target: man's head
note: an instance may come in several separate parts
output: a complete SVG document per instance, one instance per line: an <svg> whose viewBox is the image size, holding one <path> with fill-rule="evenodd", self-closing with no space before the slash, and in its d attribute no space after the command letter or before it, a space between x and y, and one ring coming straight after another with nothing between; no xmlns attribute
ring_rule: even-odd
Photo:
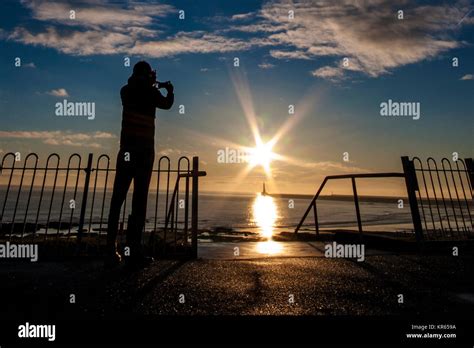
<svg viewBox="0 0 474 348"><path fill-rule="evenodd" d="M151 84L154 84L156 80L156 71L152 70L152 69L149 63L145 61L139 61L134 65L132 77L133 77L140 80L147 81Z"/></svg>

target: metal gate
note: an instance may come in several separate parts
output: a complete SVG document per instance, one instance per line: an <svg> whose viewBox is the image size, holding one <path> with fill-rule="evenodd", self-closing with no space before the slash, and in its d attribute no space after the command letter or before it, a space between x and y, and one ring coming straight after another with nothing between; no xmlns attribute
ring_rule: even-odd
<svg viewBox="0 0 474 348"><path fill-rule="evenodd" d="M403 172L353 174L335 175L325 177L317 192L311 201L302 218L295 229L295 233L299 232L309 214L313 211L315 232L319 235L320 227L317 205L318 199L327 182L331 180L345 180L350 179L352 183L353 195L358 231L361 237L363 233L363 225L359 205L359 196L357 190L356 180L362 179L385 178L397 178L404 179L409 203L414 235L418 242L429 240L462 240L474 238L473 226L474 206L473 195L474 167L472 158L460 159L451 161L445 158L441 160L440 165L430 156L426 161L426 166L417 156L411 160L406 156L401 157Z"/></svg>
<svg viewBox="0 0 474 348"><path fill-rule="evenodd" d="M415 231L419 230L423 240L459 240L473 238L473 217L474 213L473 190L474 170L472 158L460 159L453 161L443 158L439 164L431 156L424 162L416 156L410 161L405 156L402 160L407 180L408 193L415 197L411 197L410 200L416 199L416 206L412 206L412 215Z"/></svg>
<svg viewBox="0 0 474 348"><path fill-rule="evenodd" d="M75 250L91 251L101 249L106 243L108 207L112 192L112 186L115 169L110 167L110 157L105 154L99 155L94 164L94 154L88 154L86 166L82 165L82 156L76 153L70 155L65 165L61 160L60 156L55 153L49 155L42 165L36 153L31 153L22 158L21 154L9 152L3 156L0 167L0 241L15 241L23 243L40 243L62 249L75 245ZM173 168L169 156L163 156L156 161L152 174L143 242L146 249L155 256L164 257L197 257L198 209L198 178L207 174L199 169L199 157L193 157L191 163L188 157L180 157ZM131 188L122 207L118 240L123 244L130 208Z"/></svg>

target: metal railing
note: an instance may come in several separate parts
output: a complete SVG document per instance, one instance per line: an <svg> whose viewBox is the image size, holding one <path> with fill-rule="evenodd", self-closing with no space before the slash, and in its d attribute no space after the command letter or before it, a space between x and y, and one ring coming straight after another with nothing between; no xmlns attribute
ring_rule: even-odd
<svg viewBox="0 0 474 348"><path fill-rule="evenodd" d="M17 240L58 240L76 238L79 245L85 238L90 239L96 236L98 245L105 242L106 231L104 222L111 196L110 174L115 173L115 169L110 167L110 157L105 154L98 156L94 165L93 154L88 154L86 166L82 166L82 156L76 153L69 156L66 166L61 166L61 157L55 153L49 155L44 165L39 166L39 156L35 153L27 154L21 166L21 154L9 152L4 155L0 164L0 239ZM149 236L148 246L167 255L177 251L193 255L197 255L198 201L198 177L207 174L199 169L199 158L194 156L191 169L188 157L179 157L175 170L171 168L170 157L162 156L157 162L157 167L153 169L150 187L148 218L145 227L145 237ZM130 190L122 207L119 235L119 241L123 241L125 226L130 208L127 206L132 190ZM170 201L170 185L175 180L174 190ZM180 187L179 180L185 178L185 187ZM189 217L189 202L191 194L191 217ZM188 238L189 219L191 222L191 233Z"/></svg>
<svg viewBox="0 0 474 348"><path fill-rule="evenodd" d="M359 197L357 192L356 179L369 178L389 178L398 177L403 178L405 174L401 173L391 172L389 173L378 173L356 174L348 174L340 175L326 176L315 195L312 199L302 218L296 228L294 233L298 233L311 210L313 210L314 216L314 220L316 232L319 236L320 228L317 210L317 200L320 196L320 195L326 184L330 180L351 179L353 195L359 233L362 234L363 230L361 217L359 203Z"/></svg>
<svg viewBox="0 0 474 348"><path fill-rule="evenodd" d="M464 160L458 159L452 162L445 158L441 159L441 169L431 156L426 161L426 168L418 157L414 157L412 161L417 181L417 196L424 236L426 240L449 239L463 239L471 237L473 232L473 217L474 213L473 190L473 176L474 172L472 159L468 158Z"/></svg>
<svg viewBox="0 0 474 348"><path fill-rule="evenodd" d="M364 234L359 204L359 196L357 192L356 179L365 178L404 178L409 202L412 222L416 240L420 241L434 239L464 239L473 237L472 210L474 206L473 201L474 168L472 158L454 161L456 168L452 166L450 161L445 158L441 159L442 169L438 168L436 161L431 157L427 159L428 168L424 168L420 159L416 156L411 160L405 155L402 159L403 172L336 175L325 177L317 192L311 201L302 218L295 229L295 234L300 230L312 209L316 234L319 235L320 229L317 208L317 201L328 180L351 179L353 196L357 221L358 231L360 236ZM420 190L419 182L424 183ZM429 175L430 181L425 178Z"/></svg>
<svg viewBox="0 0 474 348"><path fill-rule="evenodd" d="M190 172L178 175L166 218L164 229L164 241L165 240L169 231L173 237L174 235L174 250L175 254L178 244L180 231L178 227L178 217L180 200L179 199L179 187L180 179L185 178L185 198L182 202L184 203L184 213L185 217L184 222L184 228L181 232L181 241L186 244L188 240L188 223L189 187L189 178L192 178L192 204L191 209L192 213L191 222L191 229L192 235L191 239L192 243L193 257L197 257L198 210L198 178L201 176L206 176L206 171L199 171L199 162L198 157L193 157L193 167L192 172ZM163 247L165 248L167 244L163 242Z"/></svg>

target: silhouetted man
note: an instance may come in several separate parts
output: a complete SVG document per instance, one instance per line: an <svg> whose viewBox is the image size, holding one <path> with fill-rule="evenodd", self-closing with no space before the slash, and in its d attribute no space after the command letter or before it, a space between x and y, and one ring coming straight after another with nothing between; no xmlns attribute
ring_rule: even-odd
<svg viewBox="0 0 474 348"><path fill-rule="evenodd" d="M105 264L108 268L119 264L122 258L116 249L116 240L120 211L133 178L134 188L132 203L132 211L127 224L126 244L130 249L129 261L134 265L143 266L145 261L141 245L141 237L145 222L148 191L154 159L155 108L169 110L173 104L174 100L173 87L171 83L159 83L156 87L156 73L146 61L140 61L134 66L132 75L128 80L128 84L123 87L120 92L123 106L121 135L120 140L120 149L117 156L116 173L113 190L108 221L107 248ZM166 98L161 94L158 88L166 88L167 92Z"/></svg>

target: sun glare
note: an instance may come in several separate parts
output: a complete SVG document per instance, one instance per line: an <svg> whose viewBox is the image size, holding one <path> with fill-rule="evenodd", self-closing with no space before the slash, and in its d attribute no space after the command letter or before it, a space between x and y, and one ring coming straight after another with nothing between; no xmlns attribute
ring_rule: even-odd
<svg viewBox="0 0 474 348"><path fill-rule="evenodd" d="M258 123L258 118L253 103L252 96L246 74L242 73L241 69L232 69L230 76L244 115L246 119L251 133L255 142L255 147L249 147L246 145L230 142L224 139L215 139L236 148L242 150L245 154L245 161L247 164L238 174L235 181L235 187L239 186L252 170L261 167L264 171L266 181L277 190L279 189L273 184L272 166L275 161L289 163L300 166L306 166L306 161L298 161L289 157L276 153L274 148L279 148L277 144L311 109L321 97L321 93L312 89L298 102L298 111L291 117L287 118L280 128L273 135L269 141L263 142ZM266 137L270 135L266 134Z"/></svg>
<svg viewBox="0 0 474 348"><path fill-rule="evenodd" d="M256 147L250 150L250 155L249 162L252 167L258 166L262 166L267 172L270 170L270 164L275 155L272 151L272 147L270 143L265 144L261 143L256 145Z"/></svg>

